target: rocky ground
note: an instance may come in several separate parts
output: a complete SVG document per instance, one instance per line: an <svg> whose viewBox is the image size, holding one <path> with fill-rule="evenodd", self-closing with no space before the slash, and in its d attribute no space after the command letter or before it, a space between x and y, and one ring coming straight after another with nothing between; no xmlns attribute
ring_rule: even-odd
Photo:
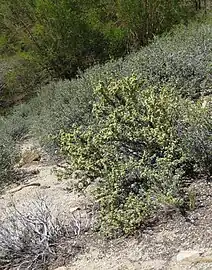
<svg viewBox="0 0 212 270"><path fill-rule="evenodd" d="M148 270L158 270L197 269L201 270L212 269L212 184L205 181L205 179L199 179L194 181L190 188L192 191L192 208L195 208L184 216L177 210L173 210L165 214L158 220L154 220L153 224L137 234L134 238L121 238L117 240L109 241L104 241L99 237L92 234L86 238L85 248L74 260L66 261L66 265L56 269L59 270L107 270L111 269L118 270L135 270L139 269ZM0 195L0 219L3 220L8 213L13 204L23 211L27 211L28 207L40 197L45 197L52 209L56 212L62 214L67 221L71 218L76 210L84 220L89 216L89 222L91 222L92 206L92 200L88 195L78 193L72 189L73 183L77 179L58 180L54 169L56 165L49 162L48 157L38 146L27 140L22 147L22 158L20 162L17 166L17 170L24 172L27 176L21 184L12 186Z"/></svg>

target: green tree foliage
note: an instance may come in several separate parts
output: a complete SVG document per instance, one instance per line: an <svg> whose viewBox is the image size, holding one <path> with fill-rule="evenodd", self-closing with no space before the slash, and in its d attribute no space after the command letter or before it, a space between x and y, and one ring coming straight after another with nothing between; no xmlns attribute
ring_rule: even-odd
<svg viewBox="0 0 212 270"><path fill-rule="evenodd" d="M118 57L124 54L133 48L137 48L141 44L145 44L156 34L170 28L170 26L187 18L194 13L194 6L192 2L184 0L176 1L158 0L145 1L133 0L127 1L119 0L113 1L109 0L105 1L99 0L95 1L73 0L1 0L0 5L1 52L12 53L21 53L37 62L54 76L62 78L69 78L75 74L78 68L85 68L97 61L103 61L111 57Z"/></svg>

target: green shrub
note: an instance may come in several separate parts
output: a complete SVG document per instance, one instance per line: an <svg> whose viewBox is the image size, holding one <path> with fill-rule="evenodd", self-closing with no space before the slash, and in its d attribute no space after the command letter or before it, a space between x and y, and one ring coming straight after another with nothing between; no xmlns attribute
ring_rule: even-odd
<svg viewBox="0 0 212 270"><path fill-rule="evenodd" d="M19 57L7 57L2 60L0 71L1 91L1 95L0 100L2 108L0 113L8 113L12 107L16 105L27 101L33 97L39 90L40 87L48 82L50 78L45 70L41 68L38 64L28 59L23 59Z"/></svg>
<svg viewBox="0 0 212 270"><path fill-rule="evenodd" d="M142 222L149 213L155 202L151 202L149 195L153 190L158 191L155 200L162 194L172 196L174 201L177 190L175 187L179 182L174 183L173 180L181 172L176 169L183 160L182 152L178 145L178 141L174 127L178 117L179 106L183 101L173 92L166 88L160 90L151 88L141 91L141 83L134 76L121 80L109 82L109 85L101 83L96 90L96 101L93 106L93 123L88 126L73 126L73 131L69 133L63 132L60 135L60 142L62 150L69 156L74 169L78 169L86 171L90 177L94 178L99 177L103 178L102 182L97 193L97 197L100 202L101 222L101 229L108 234L115 234L119 229L121 232L128 233L134 231Z"/></svg>
<svg viewBox="0 0 212 270"><path fill-rule="evenodd" d="M177 113L176 102L177 97L173 95L172 106L170 103L170 98L166 88L161 91L159 98L156 90L149 89L141 93L140 84L135 77L130 77L129 79L112 82L108 86L103 83L96 89L97 93L98 99L93 108L94 119L96 120L94 125L87 127L83 125L75 129L73 134L63 134L65 141L70 142L65 148L70 149L69 151L75 153L77 158L79 153L80 164L86 164L82 169L90 168L91 164L96 168L102 169L110 166L111 158L116 158L114 154L117 150L120 153L117 158L122 160L129 156L140 158L143 151L147 146L152 155L161 150L161 145L166 147L173 135L170 129ZM86 151L81 151L80 147L81 143L76 140L80 136L87 144ZM101 140L104 140L105 137L105 142L100 149L98 146ZM161 107L166 107L164 114L160 116ZM167 122L164 126L164 117ZM158 97L158 103L154 102ZM98 163L94 165L94 159ZM97 144L97 150L95 146L95 141ZM93 152L93 159L90 157ZM151 126L156 127L151 130ZM92 136L96 133L96 137ZM72 144L72 140L76 143ZM96 151L100 151L99 155ZM108 153L108 157L105 153Z"/></svg>
<svg viewBox="0 0 212 270"><path fill-rule="evenodd" d="M169 87L158 88L154 87L144 88L145 83L138 80L134 75L120 80L113 80L108 83L100 83L95 92L95 99L92 111L92 121L86 125L73 125L70 132L61 132L59 138L60 145L64 154L68 156L74 170L79 169L85 171L92 180L100 176L100 182L95 193L96 198L100 205L99 222L100 230L108 236L116 236L122 233L127 234L132 233L163 204L181 205L183 201L180 191L185 176L193 159L184 148L184 141L183 136L179 136L179 125L183 122L182 133L187 136L192 132L194 123L200 123L207 122L207 129L197 131L203 133L202 138L203 142L207 143L208 130L212 127L207 119L209 111L205 109L204 113L199 109L199 105L188 100L184 100ZM206 153L202 153L200 158L198 151L197 155L200 160L204 159L207 164L208 161L205 157ZM195 144L198 138L192 138L191 142ZM196 111L196 119L192 118ZM191 141L187 140L187 144ZM192 150L192 143L190 149Z"/></svg>
<svg viewBox="0 0 212 270"><path fill-rule="evenodd" d="M25 101L33 96L39 88L40 86L41 85L48 81L48 76L45 70L41 70L41 68L33 62L29 60L23 60L19 59L11 69L6 73L5 78L5 89L4 89L6 98L11 100L12 104L16 104L21 101Z"/></svg>

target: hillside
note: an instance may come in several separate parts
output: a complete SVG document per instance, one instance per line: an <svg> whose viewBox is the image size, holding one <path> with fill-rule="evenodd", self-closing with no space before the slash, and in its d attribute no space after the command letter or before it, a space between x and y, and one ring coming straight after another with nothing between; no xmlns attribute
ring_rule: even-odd
<svg viewBox="0 0 212 270"><path fill-rule="evenodd" d="M170 31L155 37L150 44L121 58L92 66L71 79L45 77L44 83L33 88L33 97L27 97L27 101L16 105L0 119L0 185L2 190L0 200L0 269L55 269L60 266L70 270L91 269L210 269L212 264L210 237L211 210L212 134L212 27L211 12L207 10L207 14L199 14L188 22L176 25Z"/></svg>
<svg viewBox="0 0 212 270"><path fill-rule="evenodd" d="M74 175L65 181L59 181L54 171L60 164L52 162L46 153L42 151L37 143L26 139L22 145L22 153L34 149L40 153L40 161L33 161L28 158L19 170L22 172L22 182L9 188L0 198L0 213L1 221L5 217L6 227L1 224L1 240L3 234L12 245L9 233L14 232L13 221L10 214L16 212L15 216L19 223L26 219L25 229L33 229L33 217L38 223L41 218L40 214L44 215L41 221L48 225L48 230L52 233L50 224L45 218L45 214L51 215L51 222L55 222L54 217L62 219L69 229L70 225L77 230L77 221L80 229L75 235L68 233L63 237L60 233L55 246L51 246L51 250L56 253L46 258L46 263L50 264L49 269L66 270L80 270L89 269L98 270L103 269L107 270L112 269L116 270L125 269L135 270L142 269L146 270L155 269L167 270L210 269L212 264L211 245L211 184L206 182L204 178L193 179L193 182L189 188L195 195L194 207L184 215L176 208L167 206L152 220L138 231L134 237L122 237L116 240L108 240L104 239L94 232L88 230L93 221L93 216L92 202L88 196L89 189L84 193L71 190L71 188L77 180ZM24 242L30 244L31 251L36 248L37 255L39 251L45 252L41 244L37 246L27 241L27 237ZM28 253L23 252L21 259L23 265L22 269L26 269ZM42 269L41 261L36 260L31 269ZM14 256L13 269L17 268L20 263L18 258ZM58 223L54 235L60 230L61 223ZM17 237L23 236L23 230L16 232ZM31 234L33 238L39 240L36 236ZM12 262L7 260L8 266ZM31 219L27 219L30 213ZM6 265L1 269L7 269ZM8 233L7 228L11 229ZM45 233L42 238L45 239Z"/></svg>

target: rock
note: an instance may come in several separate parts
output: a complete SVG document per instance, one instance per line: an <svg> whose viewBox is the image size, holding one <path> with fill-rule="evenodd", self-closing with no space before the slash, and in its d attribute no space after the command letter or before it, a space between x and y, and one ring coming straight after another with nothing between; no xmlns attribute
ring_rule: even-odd
<svg viewBox="0 0 212 270"><path fill-rule="evenodd" d="M183 251L180 251L177 256L174 257L170 263L168 269L173 270L185 270L192 269L190 270L203 269L212 269L212 254L211 250L201 252L197 250L187 250Z"/></svg>
<svg viewBox="0 0 212 270"><path fill-rule="evenodd" d="M56 270L68 270L68 268L64 266L60 267L55 269Z"/></svg>
<svg viewBox="0 0 212 270"><path fill-rule="evenodd" d="M81 210L81 208L76 206L77 207L73 207L69 209L70 213L74 213Z"/></svg>
<svg viewBox="0 0 212 270"><path fill-rule="evenodd" d="M177 262L188 261L198 259L196 258L200 257L201 253L198 251L192 250L189 250L185 251L180 251L177 256L176 258Z"/></svg>

